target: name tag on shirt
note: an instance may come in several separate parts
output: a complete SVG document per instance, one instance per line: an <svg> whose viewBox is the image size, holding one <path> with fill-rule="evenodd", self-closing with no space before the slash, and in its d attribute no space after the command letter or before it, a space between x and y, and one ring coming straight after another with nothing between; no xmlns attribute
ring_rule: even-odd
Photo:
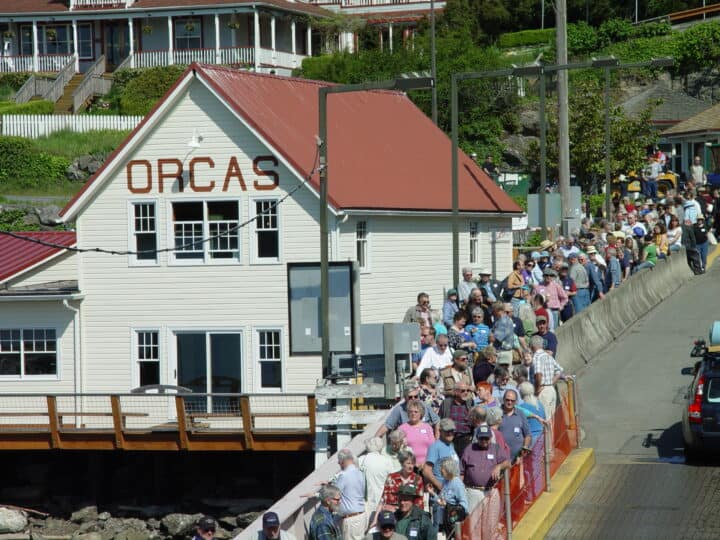
<svg viewBox="0 0 720 540"><path fill-rule="evenodd" d="M426 429L422 429L421 428L420 433L425 434L427 433L427 430Z"/></svg>
<svg viewBox="0 0 720 540"><path fill-rule="evenodd" d="M409 531L409 536L412 538L414 538L418 536L418 531L416 530L413 530Z"/></svg>
<svg viewBox="0 0 720 540"><path fill-rule="evenodd" d="M514 432L516 433L520 433L520 431L521 431L519 427L514 427Z"/></svg>
<svg viewBox="0 0 720 540"><path fill-rule="evenodd" d="M489 460L493 460L495 458L494 454L487 454L487 459Z"/></svg>

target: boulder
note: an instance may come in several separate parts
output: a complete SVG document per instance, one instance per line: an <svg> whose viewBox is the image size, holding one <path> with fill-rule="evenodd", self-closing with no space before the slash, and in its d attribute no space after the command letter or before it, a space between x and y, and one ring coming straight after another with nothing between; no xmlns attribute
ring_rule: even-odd
<svg viewBox="0 0 720 540"><path fill-rule="evenodd" d="M39 533L44 537L53 536L70 536L74 533L79 530L79 525L62 519L50 518L46 518Z"/></svg>
<svg viewBox="0 0 720 540"><path fill-rule="evenodd" d="M503 150L503 159L510 167L523 169L527 168L530 146L533 141L539 142L537 137L517 135L509 135L502 140Z"/></svg>
<svg viewBox="0 0 720 540"><path fill-rule="evenodd" d="M188 514L172 513L164 517L161 521L163 527L170 536L191 536L196 522L204 515L202 514Z"/></svg>
<svg viewBox="0 0 720 540"><path fill-rule="evenodd" d="M0 533L17 533L25 530L28 524L27 516L21 511L3 507L0 507Z"/></svg>
<svg viewBox="0 0 720 540"><path fill-rule="evenodd" d="M98 519L98 511L97 506L87 506L73 513L70 518L71 521L77 523L85 523L90 521L94 521Z"/></svg>
<svg viewBox="0 0 720 540"><path fill-rule="evenodd" d="M105 521L111 518L112 517L110 513L108 512L101 512L100 514L99 512L97 519L100 521Z"/></svg>
<svg viewBox="0 0 720 540"><path fill-rule="evenodd" d="M540 128L539 111L534 109L520 111L519 120L523 136L524 135L528 135L535 136L539 135Z"/></svg>

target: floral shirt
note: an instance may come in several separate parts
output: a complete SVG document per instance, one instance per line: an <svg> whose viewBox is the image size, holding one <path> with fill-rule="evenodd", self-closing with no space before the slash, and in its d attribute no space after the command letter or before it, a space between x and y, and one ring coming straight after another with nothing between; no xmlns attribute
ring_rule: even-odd
<svg viewBox="0 0 720 540"><path fill-rule="evenodd" d="M444 399L436 392L433 394L431 390L420 385L419 392L419 399L429 407L436 413L439 414L440 407Z"/></svg>
<svg viewBox="0 0 720 540"><path fill-rule="evenodd" d="M424 485L422 477L414 472L409 475L407 479L403 478L400 472L396 472L388 475L385 485L382 497L385 505L398 506L398 491L401 486L410 484L415 486L418 495L415 499L414 504L423 510L423 495Z"/></svg>

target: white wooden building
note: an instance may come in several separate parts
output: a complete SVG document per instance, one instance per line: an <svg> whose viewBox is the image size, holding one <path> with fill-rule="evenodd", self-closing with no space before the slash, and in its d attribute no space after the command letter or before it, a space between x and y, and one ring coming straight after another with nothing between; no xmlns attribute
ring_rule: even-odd
<svg viewBox="0 0 720 540"><path fill-rule="evenodd" d="M291 356L288 335L288 263L319 261L319 202L317 173L308 178L317 164L317 93L323 83L194 64L60 214L64 223L76 225L73 233L37 233L36 237L62 245L118 251L147 251L141 256L91 252L74 253L5 238L0 248L0 370L0 392L112 393L154 383L187 385L206 392L312 392L321 373L319 356ZM450 140L401 92L376 92L330 95L328 110L328 153L331 261L360 260L360 309L362 323L400 321L419 291L427 291L437 309L452 281ZM493 269L498 277L510 272L512 253L511 218L522 210L464 154L460 155L461 264ZM237 231L212 242L198 241L244 223Z"/></svg>

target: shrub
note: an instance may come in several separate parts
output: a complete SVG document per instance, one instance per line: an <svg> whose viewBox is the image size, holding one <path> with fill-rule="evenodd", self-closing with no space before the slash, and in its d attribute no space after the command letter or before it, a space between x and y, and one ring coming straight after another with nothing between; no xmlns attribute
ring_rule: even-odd
<svg viewBox="0 0 720 540"><path fill-rule="evenodd" d="M26 72L13 72L11 73L0 73L0 86L7 86L11 88L15 91L19 90L22 86L27 80L31 74Z"/></svg>
<svg viewBox="0 0 720 540"><path fill-rule="evenodd" d="M5 114L52 114L54 110L54 105L52 102L44 100L38 100L36 101L31 101L26 103L18 104L11 102L0 103L0 115Z"/></svg>
<svg viewBox="0 0 720 540"><path fill-rule="evenodd" d="M602 215L602 211L604 208L606 199L604 194L597 194L588 196L587 201L588 209L591 216L595 216Z"/></svg>
<svg viewBox="0 0 720 540"><path fill-rule="evenodd" d="M607 44L628 40L633 34L634 29L631 22L625 19L613 18L602 23L597 32L599 42L604 46L609 45Z"/></svg>
<svg viewBox="0 0 720 540"><path fill-rule="evenodd" d="M555 28L549 28L542 30L538 29L507 33L500 36L498 42L498 46L502 48L507 48L545 44L550 44L554 42L555 36Z"/></svg>
<svg viewBox="0 0 720 540"><path fill-rule="evenodd" d="M146 69L126 83L119 97L120 113L130 115L146 115L154 105L169 89L185 71L185 66L171 66Z"/></svg>
<svg viewBox="0 0 720 540"><path fill-rule="evenodd" d="M672 26L668 20L661 20L640 25L633 27L632 37L649 37L662 36L670 34L672 30Z"/></svg>
<svg viewBox="0 0 720 540"><path fill-rule="evenodd" d="M0 137L0 180L13 180L19 185L27 187L39 187L47 183L62 181L65 177L65 171L71 162L67 158L53 155L38 151L31 140L19 137Z"/></svg>
<svg viewBox="0 0 720 540"><path fill-rule="evenodd" d="M711 67L715 67L720 57L720 23L715 22L696 25L677 35L675 40L676 46L675 57L677 65L686 73Z"/></svg>
<svg viewBox="0 0 720 540"><path fill-rule="evenodd" d="M573 24L569 24L567 30L567 41L568 57L587 56L595 52L598 48L598 35L595 29L584 22L581 22Z"/></svg>
<svg viewBox="0 0 720 540"><path fill-rule="evenodd" d="M0 230L7 231L33 231L40 230L39 224L26 224L24 220L25 216L25 212L20 209L13 209L0 212Z"/></svg>

